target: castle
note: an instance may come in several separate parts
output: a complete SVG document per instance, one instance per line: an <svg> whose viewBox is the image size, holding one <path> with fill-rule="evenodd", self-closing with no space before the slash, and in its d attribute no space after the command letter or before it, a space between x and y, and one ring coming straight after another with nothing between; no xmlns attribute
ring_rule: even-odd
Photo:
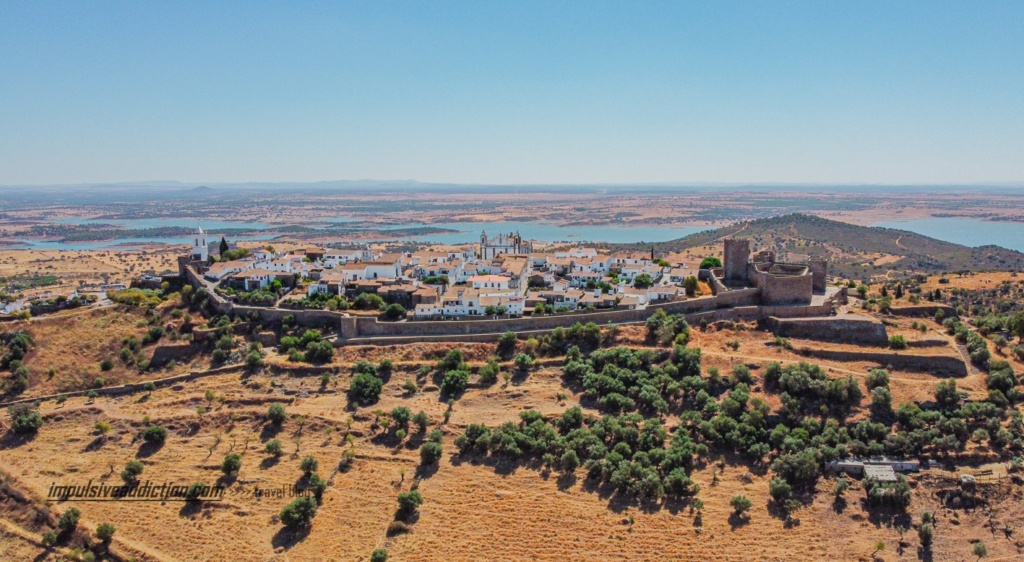
<svg viewBox="0 0 1024 562"><path fill-rule="evenodd" d="M513 255L528 254L532 252L532 245L528 242L523 242L521 235L518 232L506 234L499 234L493 238L488 238L486 231L482 231L480 245L479 258L485 260L489 260L503 254L509 254Z"/></svg>
<svg viewBox="0 0 1024 562"><path fill-rule="evenodd" d="M773 251L762 251L751 256L750 241L746 239L730 239L724 239L723 280L723 288L733 285L744 286L754 286L760 289L760 302L765 305L792 304L802 304L811 303L814 293L824 293L826 289L827 260L810 260L807 264L777 262Z"/></svg>

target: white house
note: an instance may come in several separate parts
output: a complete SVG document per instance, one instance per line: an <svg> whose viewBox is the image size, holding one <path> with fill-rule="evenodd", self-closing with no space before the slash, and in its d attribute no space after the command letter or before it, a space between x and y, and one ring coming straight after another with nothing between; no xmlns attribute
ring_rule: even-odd
<svg viewBox="0 0 1024 562"><path fill-rule="evenodd" d="M204 277L212 281L218 281L230 275L236 274L251 268L255 266L255 260L233 260L225 262L219 262L215 263L204 273Z"/></svg>
<svg viewBox="0 0 1024 562"><path fill-rule="evenodd" d="M510 277L498 275L477 275L468 278L466 283L476 289L490 289L509 290Z"/></svg>
<svg viewBox="0 0 1024 562"><path fill-rule="evenodd" d="M593 248L587 248L580 246L568 251L555 252L555 257L562 258L593 258L597 256L597 251Z"/></svg>

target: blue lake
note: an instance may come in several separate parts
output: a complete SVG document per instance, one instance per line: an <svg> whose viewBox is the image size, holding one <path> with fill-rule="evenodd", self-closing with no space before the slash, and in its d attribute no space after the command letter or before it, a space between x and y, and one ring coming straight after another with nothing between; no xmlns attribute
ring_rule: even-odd
<svg viewBox="0 0 1024 562"><path fill-rule="evenodd" d="M940 240L972 247L995 245L1014 250L1024 252L1024 223L1004 222L993 222L974 219L958 218L933 218L928 218L881 222L871 225L882 227L905 230Z"/></svg>

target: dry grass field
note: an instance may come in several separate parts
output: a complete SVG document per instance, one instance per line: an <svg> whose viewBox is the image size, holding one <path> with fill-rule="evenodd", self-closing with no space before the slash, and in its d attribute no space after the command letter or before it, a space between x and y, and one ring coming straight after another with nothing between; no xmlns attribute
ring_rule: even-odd
<svg viewBox="0 0 1024 562"><path fill-rule="evenodd" d="M988 503L972 510L942 507L938 494L956 485L938 470L911 477L914 498L908 512L915 520L924 509L936 511L936 538L931 554L921 555L913 529L901 539L897 526L910 524L907 515L867 507L863 488L856 480L843 502L833 502L831 477L819 479L814 497L789 520L769 506L767 469L730 456L708 459L692 471L705 507L698 513L677 500L640 501L593 483L581 468L571 475L545 469L532 460L516 462L460 455L452 442L471 423L500 424L531 408L551 417L579 404L588 414L599 415L592 402L562 380L560 358L541 359L538 369L486 387L475 383L453 404L448 423L437 386L416 373L454 348L461 349L475 369L494 353L491 344L421 344L339 349L332 366L342 370L323 388L314 368L290 375L285 359L271 352L266 361L277 366L246 378L241 371L215 375L147 393L41 404L47 423L32 439L3 441L0 468L21 488L42 497L52 483L120 483L118 473L128 460L140 459L145 467L141 479L182 485L219 480L229 487L223 499L196 508L181 502L117 503L77 502L86 529L110 521L117 529L111 551L145 560L312 560L367 561L374 548L386 548L395 561L560 560L869 560L969 560L974 539L986 543L990 560L1017 560L1022 554L1012 530L1023 526L1022 488L1007 479L979 485ZM756 378L767 361L806 361L800 350L826 344L792 339L792 350L774 346L774 337L750 324L719 324L694 332L691 345L702 347L704 371L714 366L726 374L739 362L753 367ZM309 531L293 535L276 518L288 498L254 497L253 488L272 489L302 484L301 458L313 454L330 485ZM444 432L443 456L436 468L420 469L418 449L424 438L414 427L402 441L375 422L378 412L399 406L429 414L430 426ZM396 363L377 403L357 408L347 398L351 367L358 360L378 362L386 358ZM928 400L938 379L928 373L894 371L890 384L895 401ZM389 524L396 518L397 494L415 487L425 498L407 533L388 534ZM0 534L0 547L17 559L44 554L30 540ZM114 313L85 321L105 321L110 342L136 329L130 315ZM66 344L56 326L38 330L37 361L56 361L48 347ZM649 346L642 326L615 328L607 345ZM877 364L816 361L835 377L862 377ZM137 437L147 418L171 431L162 447L145 446ZM732 517L728 499L740 493L753 500L749 518ZM242 468L236 477L224 478L218 468L227 453L242 454ZM277 429L262 417L271 403L284 404L290 418ZM973 374L958 380L958 387L977 397L985 391L983 375ZM262 451L266 441L280 439L285 452L278 460ZM907 318L889 331L919 338L942 338L909 330ZM348 448L356 452L352 466L334 472ZM104 348L104 340L81 342L82 354ZM975 463L997 458L979 446L973 451ZM102 436L93 427L100 420L113 427ZM921 349L931 353L958 353L951 347ZM755 383L751 393L777 403ZM52 502L50 510L57 514L71 503ZM402 389L408 379L419 385L415 394ZM885 549L875 553L875 542L884 541ZM670 428L679 421L670 416L664 421Z"/></svg>

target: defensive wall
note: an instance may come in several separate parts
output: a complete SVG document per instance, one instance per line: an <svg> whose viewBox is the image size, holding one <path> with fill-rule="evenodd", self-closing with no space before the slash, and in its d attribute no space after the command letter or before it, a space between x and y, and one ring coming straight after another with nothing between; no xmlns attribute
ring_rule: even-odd
<svg viewBox="0 0 1024 562"><path fill-rule="evenodd" d="M844 315L831 317L789 318L770 317L766 322L766 326L779 336L800 338L840 343L851 343L865 345L888 345L888 335L884 324L872 318L861 316Z"/></svg>
<svg viewBox="0 0 1024 562"><path fill-rule="evenodd" d="M643 309L579 312L515 318L467 320L390 322L367 316L356 316L329 310L297 310L250 306L234 304L213 292L209 292L210 304L217 313L247 317L254 312L265 322L281 322L286 315L294 316L296 324L303 326L330 326L339 328L339 338L335 341L336 346L367 343L401 343L423 341L491 341L506 331L521 333L549 331L558 327L569 327L577 322L604 325L640 323L660 309L670 314L684 314L690 323L698 323L702 320L741 319L755 320L771 317L793 317L826 316L832 313L834 300L845 297L845 291L841 289L833 297L816 306L791 304L787 305L762 304L761 290L755 287L728 289L723 286L718 294L671 302L651 304ZM186 277L195 288L207 286L190 265L185 268ZM702 270L701 275L713 282L718 278L708 270Z"/></svg>
<svg viewBox="0 0 1024 562"><path fill-rule="evenodd" d="M938 376L964 377L968 374L967 367L963 360L957 356L927 355L918 355L906 353L890 352L871 352L815 349L804 348L799 350L804 356L841 362L857 362L861 361L877 363L880 367L904 370L926 372Z"/></svg>

